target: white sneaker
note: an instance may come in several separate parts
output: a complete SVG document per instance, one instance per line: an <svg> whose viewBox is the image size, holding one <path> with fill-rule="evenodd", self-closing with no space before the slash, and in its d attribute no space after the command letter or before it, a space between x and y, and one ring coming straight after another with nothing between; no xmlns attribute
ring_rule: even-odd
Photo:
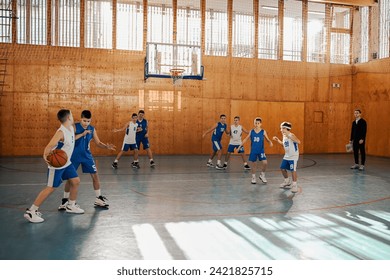
<svg viewBox="0 0 390 280"><path fill-rule="evenodd" d="M293 193L297 193L298 192L298 188L297 183L293 183L292 185L291 192Z"/></svg>
<svg viewBox="0 0 390 280"><path fill-rule="evenodd" d="M359 170L360 171L364 171L365 169L364 165L360 165Z"/></svg>
<svg viewBox="0 0 390 280"><path fill-rule="evenodd" d="M27 208L25 213L24 214L24 218L26 218L29 222L34 223L40 223L44 221L45 220L41 217L42 215L42 214L36 210L37 211L31 211L31 210Z"/></svg>
<svg viewBox="0 0 390 280"><path fill-rule="evenodd" d="M359 169L359 165L357 164L352 165L350 168L353 169Z"/></svg>
<svg viewBox="0 0 390 280"><path fill-rule="evenodd" d="M71 205L69 203L66 207L66 211L67 213L82 214L84 213L84 210L80 208L81 207L77 204Z"/></svg>
<svg viewBox="0 0 390 280"><path fill-rule="evenodd" d="M68 198L62 198L62 201L59 207L58 206L58 211L61 211L66 210L66 206L68 205Z"/></svg>
<svg viewBox="0 0 390 280"><path fill-rule="evenodd" d="M109 207L109 204L107 202L108 199L104 196L100 195L99 197L96 197L94 205L97 206L107 208Z"/></svg>
<svg viewBox="0 0 390 280"><path fill-rule="evenodd" d="M261 173L259 176L260 180L265 184L267 183L267 180L264 173Z"/></svg>
<svg viewBox="0 0 390 280"><path fill-rule="evenodd" d="M289 189L291 188L291 180L289 179L285 179L283 183L281 185L280 183L280 188Z"/></svg>
<svg viewBox="0 0 390 280"><path fill-rule="evenodd" d="M251 184L256 184L256 177L252 177Z"/></svg>

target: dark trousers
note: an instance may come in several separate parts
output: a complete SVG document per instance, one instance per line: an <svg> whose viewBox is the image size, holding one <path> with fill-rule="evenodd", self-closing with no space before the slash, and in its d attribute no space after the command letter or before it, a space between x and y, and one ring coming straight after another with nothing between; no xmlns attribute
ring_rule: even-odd
<svg viewBox="0 0 390 280"><path fill-rule="evenodd" d="M360 150L361 158L361 165L365 165L365 160L366 156L365 149L365 142L362 143L364 144L359 144L359 140L355 141L353 141L353 148L355 164L359 164L359 152Z"/></svg>

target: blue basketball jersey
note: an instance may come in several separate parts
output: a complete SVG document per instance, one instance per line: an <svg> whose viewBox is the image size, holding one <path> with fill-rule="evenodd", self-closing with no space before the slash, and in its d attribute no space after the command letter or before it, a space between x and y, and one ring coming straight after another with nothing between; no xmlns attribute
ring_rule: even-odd
<svg viewBox="0 0 390 280"><path fill-rule="evenodd" d="M140 139L144 138L147 132L148 127L148 123L146 119L144 119L141 121L140 122L137 118L137 121L138 127L142 128L142 130L137 132L136 134L136 138L139 139Z"/></svg>
<svg viewBox="0 0 390 280"><path fill-rule="evenodd" d="M85 130L80 123L75 123L76 130L75 135L81 134L86 130L91 130L91 133L86 134L85 136L81 137L75 141L75 147L72 156L72 158L92 158L92 155L90 149L90 142L93 138L95 128L89 124Z"/></svg>
<svg viewBox="0 0 390 280"><path fill-rule="evenodd" d="M264 131L263 129L258 133L257 134L253 128L250 133L251 145L251 153L260 154L260 153L264 153Z"/></svg>
<svg viewBox="0 0 390 280"><path fill-rule="evenodd" d="M227 127L227 125L220 122L218 122L217 126L214 131L212 135L212 141L221 141L223 133L224 133Z"/></svg>

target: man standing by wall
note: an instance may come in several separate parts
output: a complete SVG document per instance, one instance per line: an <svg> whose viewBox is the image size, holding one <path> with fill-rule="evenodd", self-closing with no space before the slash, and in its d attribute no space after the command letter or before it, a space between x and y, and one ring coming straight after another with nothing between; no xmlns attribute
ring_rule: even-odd
<svg viewBox="0 0 390 280"><path fill-rule="evenodd" d="M351 168L352 169L358 169L362 172L365 168L365 148L366 140L367 124L365 120L361 117L361 110L357 108L354 112L355 120L353 121L351 131L350 142L353 146L353 150L355 163ZM359 150L360 151L361 159L361 163L359 167Z"/></svg>

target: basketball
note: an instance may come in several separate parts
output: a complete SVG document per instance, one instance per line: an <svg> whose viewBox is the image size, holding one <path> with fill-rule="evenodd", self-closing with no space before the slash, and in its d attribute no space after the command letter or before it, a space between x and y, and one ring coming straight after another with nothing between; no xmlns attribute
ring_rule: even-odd
<svg viewBox="0 0 390 280"><path fill-rule="evenodd" d="M66 152L60 149L55 149L48 155L47 159L52 167L56 167L57 168L61 167L65 165L68 159Z"/></svg>

